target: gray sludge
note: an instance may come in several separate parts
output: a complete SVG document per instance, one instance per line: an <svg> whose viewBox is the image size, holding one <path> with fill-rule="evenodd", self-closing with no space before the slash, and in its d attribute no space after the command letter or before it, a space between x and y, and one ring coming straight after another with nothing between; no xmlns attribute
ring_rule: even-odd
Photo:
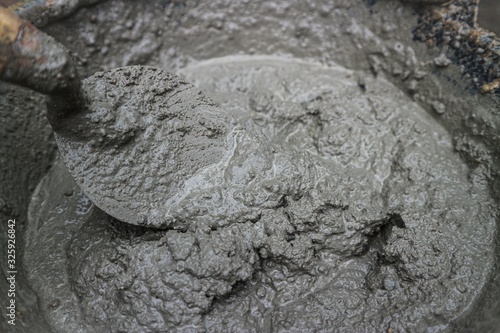
<svg viewBox="0 0 500 333"><path fill-rule="evenodd" d="M274 332L341 331L401 331L444 330L449 322L464 313L484 283L493 263L492 245L494 230L493 202L485 185L484 176L477 169L472 173L453 150L450 136L410 99L381 77L289 59L259 56L238 56L207 61L184 69L181 74L209 95L218 106L182 80L151 68L137 67L97 74L83 84L90 99L93 123L112 128L95 141L92 149L125 150L130 158L108 167L105 160L87 162L104 171L89 184L109 184L110 197L135 180L121 174L164 172L168 182L138 189L133 198L163 204L167 212L154 229L128 225L113 219L94 206L77 215L77 201L85 197L69 178L55 190L42 181L33 199L27 263L36 269L52 265L66 268L67 274L58 280L57 306L47 306L46 317L56 331L74 330L103 332L220 331ZM141 156L130 143L140 138L139 149L146 149L148 139L156 153L170 154L172 163L156 170L141 171ZM49 281L35 275L29 276L43 303L53 304ZM50 262L34 250L42 244L63 250L64 254ZM70 168L82 167L85 182L93 176L85 172L85 162L63 151ZM78 301L71 323L53 312L64 313L75 296ZM71 236L55 241L54 227L63 225ZM62 208L54 192L65 193L65 187L72 189ZM46 177L66 173L59 162ZM170 122L169 137L154 137L168 131L154 127ZM125 97L120 95L120 85L133 92ZM44 219L35 217L41 204ZM66 134L75 141L80 132ZM76 151L88 149L83 146L71 146Z"/></svg>

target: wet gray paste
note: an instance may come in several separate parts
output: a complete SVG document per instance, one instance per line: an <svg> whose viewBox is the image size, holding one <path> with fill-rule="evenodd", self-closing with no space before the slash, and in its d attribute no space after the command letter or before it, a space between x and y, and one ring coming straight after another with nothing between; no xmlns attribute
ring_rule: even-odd
<svg viewBox="0 0 500 333"><path fill-rule="evenodd" d="M128 225L114 219L92 205L75 184L59 160L36 190L30 207L26 262L33 287L38 293L45 316L55 331L137 332L186 331L234 332L381 331L441 331L454 319L464 313L484 283L491 268L494 229L493 200L489 197L485 177L479 166L472 173L453 150L449 134L410 99L384 79L343 69L276 57L241 56L211 60L185 69L180 73L218 103L220 109L203 96L193 109L177 109L166 102L176 100L154 80L176 81L191 91L196 89L162 72L136 67L128 77L139 93L128 95L127 105L137 106L138 120L110 118L122 104L91 105L93 113L102 107L101 117L95 123L121 130L93 143L97 149L130 149L135 138L146 135L149 128L182 116L171 137L154 138L154 150L163 139L170 155L173 143L180 143L173 159L198 167L182 169L165 166L174 177L174 187L164 186L164 195L153 202L167 203L168 219L157 220L165 230ZM99 74L83 83L89 96L99 102L98 90L109 94L101 100L115 100L109 93L121 93L114 85L127 76L122 69ZM140 160L114 166L112 185L120 168L141 167ZM78 158L63 152L70 168L77 168ZM215 148L206 156L196 150L204 145ZM147 105L156 118L149 119L142 106ZM212 108L214 115L209 118L203 110ZM150 199L151 191L136 192ZM198 136L206 141L189 140Z"/></svg>
<svg viewBox="0 0 500 333"><path fill-rule="evenodd" d="M173 75L155 68L134 66L112 70L105 73L99 73L83 81L82 90L83 108L64 117L52 116L58 146L68 168L78 184L96 205L117 219L134 224L160 228L188 226L191 222L189 216L184 219L186 202L191 206L190 194L198 190L198 185L213 190L222 183L211 175L218 172L222 178L222 172L240 141L239 129L229 114L219 109L195 87Z"/></svg>

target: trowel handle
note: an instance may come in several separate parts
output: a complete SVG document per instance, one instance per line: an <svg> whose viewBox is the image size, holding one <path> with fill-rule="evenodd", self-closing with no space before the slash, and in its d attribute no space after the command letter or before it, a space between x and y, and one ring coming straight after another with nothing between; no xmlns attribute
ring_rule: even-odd
<svg viewBox="0 0 500 333"><path fill-rule="evenodd" d="M8 10L0 7L0 79L9 82L21 85L42 93L56 95L63 95L76 91L79 86L79 81L74 63L63 45L58 42L53 38L39 30L27 21L21 19L16 15Z"/></svg>

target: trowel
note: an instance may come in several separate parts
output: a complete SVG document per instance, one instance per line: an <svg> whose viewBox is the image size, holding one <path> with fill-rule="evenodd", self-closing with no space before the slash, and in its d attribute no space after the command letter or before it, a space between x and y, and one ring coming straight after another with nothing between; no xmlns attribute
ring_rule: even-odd
<svg viewBox="0 0 500 333"><path fill-rule="evenodd" d="M96 74L90 78L82 81L78 77L76 67L64 46L49 36L5 9L0 9L0 79L23 86L47 95L47 116L54 131L58 147L69 170L76 182L96 206L117 219L128 223L159 228L179 226L182 222L172 220L169 211L181 197L186 196L185 183L190 181L189 188L203 187L209 177L200 174L196 180L191 176L201 169L215 168L232 153L235 141L241 134L231 117L220 109L193 86L174 75L151 67L126 67Z"/></svg>

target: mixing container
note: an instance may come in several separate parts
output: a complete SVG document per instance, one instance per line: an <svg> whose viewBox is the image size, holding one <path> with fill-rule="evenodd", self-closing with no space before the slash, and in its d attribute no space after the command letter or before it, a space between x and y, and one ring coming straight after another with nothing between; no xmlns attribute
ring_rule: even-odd
<svg viewBox="0 0 500 333"><path fill-rule="evenodd" d="M333 67L338 65L376 77L384 77L420 106L451 135L453 147L471 171L470 178L481 175L480 181L496 203L487 208L493 216L497 216L500 195L500 41L494 34L480 28L476 23L478 0L432 1L349 0L321 1L233 1L223 0L201 1L180 1L158 0L143 2L128 0L90 1L3 1L4 5L35 24L66 46L76 60L81 77L87 77L98 71L129 65L150 65L172 72L178 72L189 66L211 59L239 55L269 55L296 59ZM0 263L3 278L0 286L3 314L0 328L1 332L37 332L66 331L64 316L71 318L76 314L57 311L62 301L56 297L52 300L40 299L29 280L31 267L22 259L28 255L25 250L36 251L26 243L27 213L33 192L58 155L51 128L45 118L46 110L44 96L14 85L0 83L1 142L0 147L1 170L0 203ZM500 252L496 231L489 246L495 255L482 287L458 316L445 324L430 318L427 331L500 332L500 286L498 261ZM15 230L15 271L8 268L8 251L9 230ZM36 275L52 274L46 279L55 281L57 272L38 270ZM264 326L261 331L288 331L272 325ZM318 326L324 331L336 331L336 327L322 323ZM404 329L390 326L383 327L389 332L398 332ZM15 302L14 316L8 316L12 298ZM362 90L367 84L361 76L357 81ZM15 317L15 326L7 322ZM289 331L299 330L292 325ZM54 322L63 323L56 328ZM62 253L54 253L54 259ZM15 297L7 296L14 291ZM216 324L211 330L218 331Z"/></svg>

